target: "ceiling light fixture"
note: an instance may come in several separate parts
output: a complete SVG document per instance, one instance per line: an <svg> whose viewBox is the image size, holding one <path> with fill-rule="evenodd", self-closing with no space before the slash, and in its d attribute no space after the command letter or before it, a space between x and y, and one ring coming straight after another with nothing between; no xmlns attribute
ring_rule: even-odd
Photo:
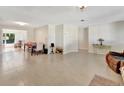
<svg viewBox="0 0 124 93"><path fill-rule="evenodd" d="M13 22L15 23L22 26L27 25L28 25L28 23L22 22Z"/></svg>
<svg viewBox="0 0 124 93"><path fill-rule="evenodd" d="M86 7L86 6L77 6L81 9L87 8Z"/></svg>
<svg viewBox="0 0 124 93"><path fill-rule="evenodd" d="M81 22L84 22L86 20L82 19L81 18Z"/></svg>
<svg viewBox="0 0 124 93"><path fill-rule="evenodd" d="M85 11L83 10L88 6L78 6L78 7L81 11Z"/></svg>
<svg viewBox="0 0 124 93"><path fill-rule="evenodd" d="M86 7L84 6L80 6L80 9L84 9Z"/></svg>

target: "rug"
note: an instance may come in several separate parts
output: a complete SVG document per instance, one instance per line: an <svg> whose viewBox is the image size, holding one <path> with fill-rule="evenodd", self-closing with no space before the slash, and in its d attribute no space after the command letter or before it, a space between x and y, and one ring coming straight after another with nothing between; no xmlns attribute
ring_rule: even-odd
<svg viewBox="0 0 124 93"><path fill-rule="evenodd" d="M120 86L120 84L113 81L105 78L101 76L97 75L95 75L93 79L91 81L89 85L90 86Z"/></svg>

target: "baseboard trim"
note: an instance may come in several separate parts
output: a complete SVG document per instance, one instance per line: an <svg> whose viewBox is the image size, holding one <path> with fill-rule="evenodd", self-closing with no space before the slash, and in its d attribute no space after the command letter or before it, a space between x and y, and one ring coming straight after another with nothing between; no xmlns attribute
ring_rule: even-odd
<svg viewBox="0 0 124 93"><path fill-rule="evenodd" d="M68 51L65 51L67 52L63 51L63 54L65 54L73 52L78 52L78 50L72 50Z"/></svg>
<svg viewBox="0 0 124 93"><path fill-rule="evenodd" d="M78 49L81 50L88 50L88 48L80 48L82 49Z"/></svg>

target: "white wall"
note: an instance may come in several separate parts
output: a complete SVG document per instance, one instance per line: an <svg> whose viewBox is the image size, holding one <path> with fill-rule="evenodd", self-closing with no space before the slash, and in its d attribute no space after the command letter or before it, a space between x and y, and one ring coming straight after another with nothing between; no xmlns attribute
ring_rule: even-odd
<svg viewBox="0 0 124 93"><path fill-rule="evenodd" d="M20 40L24 41L25 43L27 40L27 31L23 30L17 30L13 29L15 30L11 29L2 29L2 32L5 33L14 33L15 35L15 43L19 41Z"/></svg>
<svg viewBox="0 0 124 93"><path fill-rule="evenodd" d="M46 26L39 27L34 30L34 34L32 35L35 35L35 41L37 42L41 42L45 44L47 48L48 44L48 25L44 25Z"/></svg>
<svg viewBox="0 0 124 93"><path fill-rule="evenodd" d="M0 28L3 29L10 29L19 30L23 30L27 31L27 41L34 41L34 31L33 27L27 27L14 25L9 26L11 25L3 25L1 26L0 24Z"/></svg>
<svg viewBox="0 0 124 93"><path fill-rule="evenodd" d="M56 47L55 34L56 25L54 24L49 24L48 27L48 52L49 54L51 52L51 48L50 47L51 43L54 43ZM55 48L54 49L55 51Z"/></svg>
<svg viewBox="0 0 124 93"><path fill-rule="evenodd" d="M92 44L94 43L98 43L98 38L103 38L105 41L104 40L103 44L111 45L112 47L112 51L116 51L120 52L120 51L124 50L124 43L123 39L124 33L124 22L114 22L116 23L105 24L90 26L89 27L89 52L93 52L93 49Z"/></svg>
<svg viewBox="0 0 124 93"><path fill-rule="evenodd" d="M2 29L0 27L0 46L2 43Z"/></svg>
<svg viewBox="0 0 124 93"><path fill-rule="evenodd" d="M88 28L79 27L78 38L78 45L79 49L84 49L88 50Z"/></svg>
<svg viewBox="0 0 124 93"><path fill-rule="evenodd" d="M44 43L46 48L48 48L48 54L49 54L51 50L50 46L52 42L53 43L55 44L55 26L57 25L53 24L48 24L50 25L46 25L41 27L35 28L34 33L35 37L35 41L38 42L43 42Z"/></svg>
<svg viewBox="0 0 124 93"><path fill-rule="evenodd" d="M28 41L34 41L35 39L34 30L32 29L28 30L27 31L27 37Z"/></svg>
<svg viewBox="0 0 124 93"><path fill-rule="evenodd" d="M69 53L72 52L77 52L78 50L78 26L71 25L67 24L59 24L61 25L56 25L55 37L56 41L55 39L56 43L55 41L56 47L62 48L63 50L63 54Z"/></svg>
<svg viewBox="0 0 124 93"><path fill-rule="evenodd" d="M1 48L2 42L2 29L0 27L0 54L2 51L2 46Z"/></svg>
<svg viewBox="0 0 124 93"><path fill-rule="evenodd" d="M63 25L62 24L60 25L56 25L55 36L56 47L62 48L63 50Z"/></svg>
<svg viewBox="0 0 124 93"><path fill-rule="evenodd" d="M113 38L114 40L113 33L114 35L113 31L114 32L112 29L112 25L110 24L101 24L103 25L99 25L89 26L89 52L93 52L93 49L92 44L96 44L99 43L98 40L100 38L102 38L106 41L102 42L105 44L112 45L113 40L114 42Z"/></svg>
<svg viewBox="0 0 124 93"><path fill-rule="evenodd" d="M64 54L71 52L77 52L78 50L78 27L73 25L64 25L64 29L63 27L64 31L64 35L63 33L64 40L63 38L64 42Z"/></svg>
<svg viewBox="0 0 124 93"><path fill-rule="evenodd" d="M124 37L124 21L120 22L116 22L112 24L113 29L114 33L113 31L114 35L113 33L114 38L113 49L113 50L118 51L123 51L124 49L124 39L123 41Z"/></svg>

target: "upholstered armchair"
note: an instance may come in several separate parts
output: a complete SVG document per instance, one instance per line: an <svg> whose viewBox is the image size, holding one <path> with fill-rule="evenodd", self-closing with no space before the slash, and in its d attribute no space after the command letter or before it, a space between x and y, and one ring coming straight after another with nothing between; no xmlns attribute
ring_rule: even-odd
<svg viewBox="0 0 124 93"><path fill-rule="evenodd" d="M120 68L124 66L124 52L121 53L115 52L110 51L106 56L106 61L109 67L115 72L120 74Z"/></svg>

